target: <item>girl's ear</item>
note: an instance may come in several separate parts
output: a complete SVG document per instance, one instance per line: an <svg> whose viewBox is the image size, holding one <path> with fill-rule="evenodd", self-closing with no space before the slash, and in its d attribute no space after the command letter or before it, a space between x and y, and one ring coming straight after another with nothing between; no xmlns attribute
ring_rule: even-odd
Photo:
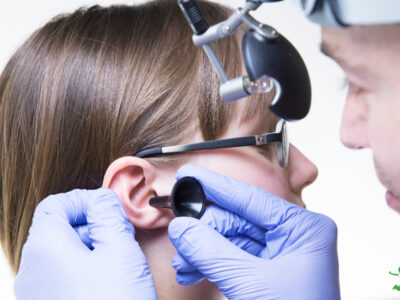
<svg viewBox="0 0 400 300"><path fill-rule="evenodd" d="M151 229L163 227L167 226L173 217L173 213L168 209L160 209L154 208L149 205L149 199L153 197L157 196L154 186L158 175L155 167L147 161L143 159L129 156L130 157L122 157L114 161L108 168L105 174L103 182L103 187L112 189L118 195L121 200L129 221L137 228Z"/></svg>

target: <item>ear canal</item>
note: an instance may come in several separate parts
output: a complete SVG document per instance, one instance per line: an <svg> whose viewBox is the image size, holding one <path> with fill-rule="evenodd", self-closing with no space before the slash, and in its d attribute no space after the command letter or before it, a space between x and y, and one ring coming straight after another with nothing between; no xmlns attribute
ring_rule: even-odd
<svg viewBox="0 0 400 300"><path fill-rule="evenodd" d="M172 213L164 210L158 210L149 205L149 200L157 194L154 189L153 184L156 178L156 171L155 167L145 160L137 157L123 157L114 161L107 170L103 182L103 186L112 189L118 195L122 203L129 221L136 227L149 229L167 226L172 217Z"/></svg>

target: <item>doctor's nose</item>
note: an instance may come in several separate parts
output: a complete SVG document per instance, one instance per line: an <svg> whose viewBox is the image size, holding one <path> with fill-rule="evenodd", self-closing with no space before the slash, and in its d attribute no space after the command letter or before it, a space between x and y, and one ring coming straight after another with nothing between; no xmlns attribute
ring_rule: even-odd
<svg viewBox="0 0 400 300"><path fill-rule="evenodd" d="M351 96L348 96L346 102L342 116L341 127L340 135L341 141L346 147L353 149L361 149L369 147L369 143L367 133L367 124L368 110L366 104L361 100Z"/></svg>
<svg viewBox="0 0 400 300"><path fill-rule="evenodd" d="M290 174L290 181L291 189L296 193L300 192L307 186L313 183L316 179L318 175L318 170L315 164L313 163L306 157L294 146L290 144L289 164L288 166Z"/></svg>

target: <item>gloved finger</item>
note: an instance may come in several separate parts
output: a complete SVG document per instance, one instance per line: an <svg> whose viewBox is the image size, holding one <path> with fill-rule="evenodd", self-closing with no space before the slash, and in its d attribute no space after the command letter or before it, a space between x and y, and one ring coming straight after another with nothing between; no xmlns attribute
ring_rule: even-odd
<svg viewBox="0 0 400 300"><path fill-rule="evenodd" d="M54 195L50 195L40 202L36 207L32 223L33 225L37 222L50 216L57 218L62 222L74 226L86 224L86 206L87 201L90 201L91 195L89 191L83 190L74 190L67 193L63 193Z"/></svg>
<svg viewBox="0 0 400 300"><path fill-rule="evenodd" d="M70 224L61 219L57 214L52 214L46 215L36 214L36 218L29 230L29 234L27 240L24 245L22 251L20 267L16 278L16 282L20 281L30 276L31 270L51 269L52 268L57 269L60 265L67 266L73 265L77 257L83 257L90 254L90 251L81 240L79 236ZM60 260L60 253L62 258Z"/></svg>
<svg viewBox="0 0 400 300"><path fill-rule="evenodd" d="M254 240L245 236L236 236L232 237L226 237L231 243L245 251L250 254L257 256L262 250L265 246ZM172 265L177 272L185 273L194 272L196 270L179 252L174 255L172 261Z"/></svg>
<svg viewBox="0 0 400 300"><path fill-rule="evenodd" d="M204 279L204 275L197 271L192 271L194 272L177 272L176 275L176 281L180 284L184 286L188 286L193 285L198 283L202 280Z"/></svg>
<svg viewBox="0 0 400 300"><path fill-rule="evenodd" d="M239 235L240 236L229 237L227 238L232 244L252 255L256 256L266 247L265 244L260 244L259 242L245 236Z"/></svg>
<svg viewBox="0 0 400 300"><path fill-rule="evenodd" d="M77 225L79 226L75 226L74 229L77 233L81 241L91 250L93 249L92 242L92 241L89 235L88 225Z"/></svg>
<svg viewBox="0 0 400 300"><path fill-rule="evenodd" d="M172 265L173 267L176 271L185 273L192 272L196 270L183 256L179 254L179 252L175 254L172 260Z"/></svg>
<svg viewBox="0 0 400 300"><path fill-rule="evenodd" d="M200 221L206 224L220 233L226 237L239 235L248 237L264 245L266 242L265 238L266 230L265 230L234 213L214 205L210 205L212 206L208 206L205 212Z"/></svg>
<svg viewBox="0 0 400 300"><path fill-rule="evenodd" d="M139 248L134 238L134 227L128 220L120 200L115 193L108 189L103 188L96 191L92 196L90 200L86 202L86 217L90 239L95 250L104 247L119 249L129 247Z"/></svg>
<svg viewBox="0 0 400 300"><path fill-rule="evenodd" d="M254 255L257 255L265 245L265 233L266 231L257 226L252 224L243 218L217 206L208 206L200 221L206 224L226 237L234 244L244 250ZM190 264L177 252L172 261L172 265L177 271L186 273L195 271L195 268Z"/></svg>
<svg viewBox="0 0 400 300"><path fill-rule="evenodd" d="M114 265L115 270L140 270L136 275L135 279L137 284L141 286L153 284L152 277L144 254L134 236L135 231L133 226L128 220L120 200L115 193L107 189L100 189L98 194L91 201L87 203L87 216L86 216L89 234L93 247L92 256L100 255L108 263Z"/></svg>
<svg viewBox="0 0 400 300"><path fill-rule="evenodd" d="M260 188L211 171L203 168L191 165L183 165L177 172L177 179L186 176L193 176L201 183L204 189L207 200L211 201L228 210L267 230L274 228L282 224L291 218L301 213L305 210L297 206Z"/></svg>
<svg viewBox="0 0 400 300"><path fill-rule="evenodd" d="M253 261L254 257L237 247L213 229L197 220L193 218L183 217L179 217L171 221L168 230L171 241L180 254L197 270L203 274L207 279L218 284L225 278L230 277L233 269L237 268L238 264L243 265L249 264Z"/></svg>
<svg viewBox="0 0 400 300"><path fill-rule="evenodd" d="M266 231L257 226L252 224L243 218L217 206L208 206L200 221L206 224L223 235L234 244L244 250L254 255L257 255L265 245L265 235ZM192 272L196 269L191 265L177 252L172 261L173 267L180 272Z"/></svg>
<svg viewBox="0 0 400 300"><path fill-rule="evenodd" d="M86 223L86 211L87 203L92 201L100 191L98 190L93 191L79 190L74 190L70 192L53 195L47 197L38 204L35 210L27 241L24 246L24 252L37 252L50 257L52 253L57 253L61 249L72 249L67 253L72 256L77 254L72 251L88 250L81 241L79 236L72 226L79 226ZM84 243L88 244L87 234L84 238ZM99 193L106 193L104 189Z"/></svg>

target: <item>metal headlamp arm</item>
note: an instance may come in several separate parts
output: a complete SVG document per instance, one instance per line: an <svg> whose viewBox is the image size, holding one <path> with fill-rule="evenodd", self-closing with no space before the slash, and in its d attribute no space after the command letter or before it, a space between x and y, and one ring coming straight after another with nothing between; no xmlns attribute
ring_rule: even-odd
<svg viewBox="0 0 400 300"><path fill-rule="evenodd" d="M267 25L260 23L247 13L256 9L262 4L250 1L249 0L244 8L239 8L226 20L210 27L205 32L200 35L194 34L193 39L194 44L199 47L208 44L213 41L229 36L235 33L242 23L246 24L252 29L256 31L264 37L273 39L277 37L277 33L275 29Z"/></svg>
<svg viewBox="0 0 400 300"><path fill-rule="evenodd" d="M293 45L273 28L259 22L250 16L249 12L257 9L262 3L252 0L247 0L244 8L239 8L226 20L210 27L201 12L195 0L178 0L179 5L194 33L192 38L195 45L203 48L221 81L219 92L222 99L226 101L231 101L246 97L254 93L268 93L274 88L274 98L269 106L270 110L279 117L288 120L299 120L305 117L309 110L311 102L311 86L308 71L300 55ZM239 77L233 79L229 79L211 46L211 42L234 34L243 23L248 25L249 29L242 38L242 51L243 61L248 75ZM273 0L267 2L275 2Z"/></svg>
<svg viewBox="0 0 400 300"><path fill-rule="evenodd" d="M221 98L227 101L231 101L248 96L251 92L251 82L246 75L230 80L226 74L210 43L217 40L227 37L236 33L241 24L245 23L252 29L267 39L274 39L278 37L277 31L273 28L259 22L248 13L257 9L263 3L252 1L247 1L244 8L239 8L226 20L212 26L208 26L195 1L186 0L178 0L178 3L194 32L192 38L195 46L203 48L219 78L221 80L220 93Z"/></svg>

